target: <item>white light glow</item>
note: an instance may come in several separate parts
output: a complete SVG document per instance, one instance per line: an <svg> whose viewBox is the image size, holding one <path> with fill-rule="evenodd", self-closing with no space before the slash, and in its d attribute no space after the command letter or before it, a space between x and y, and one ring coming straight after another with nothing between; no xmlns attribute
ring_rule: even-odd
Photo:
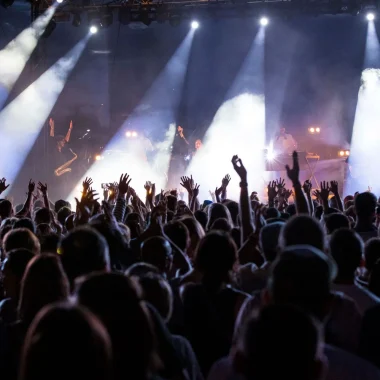
<svg viewBox="0 0 380 380"><path fill-rule="evenodd" d="M57 3L61 4L62 2L63 4L63 0L57 0Z"/></svg>
<svg viewBox="0 0 380 380"><path fill-rule="evenodd" d="M46 27L54 15L56 8L55 6L51 6L39 17L34 21L32 25L24 30L2 50L0 52L0 110L10 91L23 70L32 53L37 45L39 39L44 32Z"/></svg>
<svg viewBox="0 0 380 380"><path fill-rule="evenodd" d="M375 17L374 13L368 13L366 16L366 17L368 21L372 21L376 18Z"/></svg>
<svg viewBox="0 0 380 380"><path fill-rule="evenodd" d="M0 150L7 159L0 162L0 172L9 182L13 182L24 161L38 136L42 127L49 116L55 104L58 97L63 89L68 77L81 55L88 41L88 36L81 41L63 57L61 58L34 82L0 112Z"/></svg>
<svg viewBox="0 0 380 380"><path fill-rule="evenodd" d="M376 195L380 193L380 177L375 174L378 170L378 155L380 136L379 122L380 118L380 69L365 69L362 74L362 84L359 91L353 131L350 152L350 164L352 168L352 172L356 179L356 186L360 186L360 188L349 188L348 191L353 194L356 191L365 191L370 185Z"/></svg>
<svg viewBox="0 0 380 380"><path fill-rule="evenodd" d="M90 29L90 33L92 34L96 34L98 32L98 28L95 26L91 26Z"/></svg>
<svg viewBox="0 0 380 380"><path fill-rule="evenodd" d="M198 29L199 27L199 22L197 21L192 21L191 26L192 29Z"/></svg>
<svg viewBox="0 0 380 380"><path fill-rule="evenodd" d="M260 20L260 25L265 26L267 26L269 22L268 18L266 17L262 17Z"/></svg>
<svg viewBox="0 0 380 380"><path fill-rule="evenodd" d="M132 133L129 131L126 132L126 137L129 138L132 136Z"/></svg>

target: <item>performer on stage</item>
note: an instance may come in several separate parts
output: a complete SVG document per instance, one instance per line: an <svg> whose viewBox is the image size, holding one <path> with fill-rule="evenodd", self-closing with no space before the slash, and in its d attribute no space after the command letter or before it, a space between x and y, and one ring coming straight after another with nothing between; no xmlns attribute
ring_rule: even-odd
<svg viewBox="0 0 380 380"><path fill-rule="evenodd" d="M53 163L55 168L54 172L56 176L60 176L67 172L71 172L71 168L69 167L73 161L77 160L77 156L70 148L66 147L69 142L73 126L73 121L70 122L69 129L66 136L55 136L55 122L51 117L49 121L50 131L50 137L55 138L56 142L54 149L54 156L55 158Z"/></svg>
<svg viewBox="0 0 380 380"><path fill-rule="evenodd" d="M293 151L297 150L297 143L293 137L292 135L286 133L286 129L285 128L281 128L279 133L275 138L273 146L274 152L278 155L288 154L292 154Z"/></svg>

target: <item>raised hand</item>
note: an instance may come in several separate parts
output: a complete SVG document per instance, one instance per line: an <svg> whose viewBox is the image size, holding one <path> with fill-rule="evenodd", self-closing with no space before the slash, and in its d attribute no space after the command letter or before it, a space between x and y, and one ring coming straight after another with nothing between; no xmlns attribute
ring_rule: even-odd
<svg viewBox="0 0 380 380"><path fill-rule="evenodd" d="M183 176L182 178L181 176L181 181L180 185L185 188L188 192L190 195L192 192L193 184L194 182L192 178L192 175L191 177Z"/></svg>
<svg viewBox="0 0 380 380"><path fill-rule="evenodd" d="M6 185L6 179L4 178L3 177L0 181L0 194L6 190L9 186L9 185L10 184Z"/></svg>
<svg viewBox="0 0 380 380"><path fill-rule="evenodd" d="M150 194L151 190L151 187L152 185L150 181L147 181L144 186L145 191L146 189L146 194Z"/></svg>
<svg viewBox="0 0 380 380"><path fill-rule="evenodd" d="M255 191L251 193L250 198L251 201L255 201L259 202L258 193Z"/></svg>
<svg viewBox="0 0 380 380"><path fill-rule="evenodd" d="M310 194L312 189L312 184L310 180L306 180L303 185L302 187L304 192L307 194Z"/></svg>
<svg viewBox="0 0 380 380"><path fill-rule="evenodd" d="M293 194L293 191L291 190L284 189L283 196L286 200L288 200L290 196L294 195Z"/></svg>
<svg viewBox="0 0 380 380"><path fill-rule="evenodd" d="M129 187L129 185L132 179L130 178L128 174L121 174L119 181L118 188L119 197L120 196L124 196L127 194Z"/></svg>
<svg viewBox="0 0 380 380"><path fill-rule="evenodd" d="M38 191L40 191L43 196L46 196L47 195L48 187L46 183L44 184L43 185L40 181L38 184Z"/></svg>
<svg viewBox="0 0 380 380"><path fill-rule="evenodd" d="M321 194L319 190L314 190L312 195L316 198L319 202L322 201Z"/></svg>
<svg viewBox="0 0 380 380"><path fill-rule="evenodd" d="M33 180L31 178L28 185L28 191L29 193L33 193L35 189L35 182L31 181Z"/></svg>
<svg viewBox="0 0 380 380"><path fill-rule="evenodd" d="M280 190L285 188L285 180L281 178L275 181L275 185L277 186L278 191L280 191Z"/></svg>
<svg viewBox="0 0 380 380"><path fill-rule="evenodd" d="M231 179L230 175L227 174L222 180L222 186L223 188L227 188L231 180Z"/></svg>
<svg viewBox="0 0 380 380"><path fill-rule="evenodd" d="M295 151L294 151L292 156L293 158L293 168L290 168L287 164L286 167L285 166L287 172L288 178L292 181L293 185L295 185L299 184L299 174L300 170L299 165L298 153Z"/></svg>
<svg viewBox="0 0 380 380"><path fill-rule="evenodd" d="M269 182L267 189L268 189L268 198L271 200L275 200L273 199L277 196L278 192L276 189L276 182L274 181L270 182Z"/></svg>
<svg viewBox="0 0 380 380"><path fill-rule="evenodd" d="M195 185L193 191L193 197L196 198L199 194L199 189L200 185L196 184Z"/></svg>
<svg viewBox="0 0 380 380"><path fill-rule="evenodd" d="M153 183L152 185L149 181L149 190L147 190L147 199L152 208L153 206L156 190L156 185Z"/></svg>
<svg viewBox="0 0 380 380"><path fill-rule="evenodd" d="M246 183L247 181L247 173L246 169L243 164L241 159L236 155L235 154L232 158L231 162L232 162L234 169L240 177L241 181L242 182Z"/></svg>
<svg viewBox="0 0 380 380"><path fill-rule="evenodd" d="M330 188L331 192L335 195L339 194L338 183L337 181L331 181L330 184Z"/></svg>
<svg viewBox="0 0 380 380"><path fill-rule="evenodd" d="M328 202L328 198L331 190L330 189L328 183L329 182L323 181L321 184L320 196L323 202Z"/></svg>
<svg viewBox="0 0 380 380"><path fill-rule="evenodd" d="M87 193L87 192L89 189L91 185L92 187L93 181L91 177L86 177L82 184L83 188L83 193Z"/></svg>

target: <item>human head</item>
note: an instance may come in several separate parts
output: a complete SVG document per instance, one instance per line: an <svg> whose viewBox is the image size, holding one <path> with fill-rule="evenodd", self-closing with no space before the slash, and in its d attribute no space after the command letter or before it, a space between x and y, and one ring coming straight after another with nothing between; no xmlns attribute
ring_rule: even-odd
<svg viewBox="0 0 380 380"><path fill-rule="evenodd" d="M205 211L200 210L196 210L194 214L195 219L199 222L204 230L205 232L207 226L208 216Z"/></svg>
<svg viewBox="0 0 380 380"><path fill-rule="evenodd" d="M68 232L74 229L74 220L75 214L73 213L66 218L65 223L64 225L67 232Z"/></svg>
<svg viewBox="0 0 380 380"><path fill-rule="evenodd" d="M246 379L269 380L283 378L297 380L322 380L324 375L323 336L321 324L301 310L289 305L272 305L263 309L258 316L251 319L246 324L244 333L241 337L239 347L234 359L235 371L243 374Z"/></svg>
<svg viewBox="0 0 380 380"><path fill-rule="evenodd" d="M198 138L195 142L195 149L197 150L201 148L202 146L202 141L199 139Z"/></svg>
<svg viewBox="0 0 380 380"><path fill-rule="evenodd" d="M29 324L40 310L45 306L54 302L62 302L67 300L69 295L69 283L58 256L53 254L42 254L31 259L26 268L21 284L20 299L18 309L19 318L27 324Z"/></svg>
<svg viewBox="0 0 380 380"><path fill-rule="evenodd" d="M368 272L372 271L374 266L376 263L380 258L380 238L372 238L367 241L365 245L364 253L365 259L365 266Z"/></svg>
<svg viewBox="0 0 380 380"><path fill-rule="evenodd" d="M233 223L236 227L238 225L239 209L239 205L237 202L233 201L229 201L225 203L225 205L230 212L231 218L233 222Z"/></svg>
<svg viewBox="0 0 380 380"><path fill-rule="evenodd" d="M186 217L182 219L181 220L181 221L187 228L189 232L190 238L190 245L187 251L188 255L191 259L193 258L197 247L200 241L205 235L204 229L201 225L195 218L191 217Z"/></svg>
<svg viewBox="0 0 380 380"><path fill-rule="evenodd" d="M35 226L32 220L28 218L19 218L14 224L13 228L15 229L24 228L29 229L34 235L35 233Z"/></svg>
<svg viewBox="0 0 380 380"><path fill-rule="evenodd" d="M13 210L12 203L8 200L2 199L4 200L0 200L0 219L3 220L12 216L13 214Z"/></svg>
<svg viewBox="0 0 380 380"><path fill-rule="evenodd" d="M24 249L18 249L8 252L7 256L2 265L3 284L4 288L5 296L13 299L18 301L20 290L20 284L26 268L29 262L35 255L34 253L28 250Z"/></svg>
<svg viewBox="0 0 380 380"><path fill-rule="evenodd" d="M163 274L167 273L170 271L172 264L172 249L168 241L162 237L156 236L148 239L141 244L141 255L142 261L148 263L157 267L160 273Z"/></svg>
<svg viewBox="0 0 380 380"><path fill-rule="evenodd" d="M98 319L88 311L81 307L64 304L46 306L37 316L27 333L21 357L21 367L20 380L49 380L53 378L57 380L81 380L86 378L94 380L111 380L111 370L112 364L111 359L111 343L106 330Z"/></svg>
<svg viewBox="0 0 380 380"><path fill-rule="evenodd" d="M333 213L324 216L324 220L327 234L330 235L335 231L342 228L349 228L350 226L349 220L346 215L339 213Z"/></svg>
<svg viewBox="0 0 380 380"><path fill-rule="evenodd" d="M365 192L357 195L354 200L355 204L355 208L356 214L358 219L370 221L375 217L375 213L377 204L377 200L375 195L369 192Z"/></svg>
<svg viewBox="0 0 380 380"><path fill-rule="evenodd" d="M68 208L71 212L71 207L70 203L64 200L60 199L61 200L56 201L54 205L54 210L57 214L62 208Z"/></svg>
<svg viewBox="0 0 380 380"><path fill-rule="evenodd" d="M144 300L154 306L160 315L166 323L170 320L172 314L173 300L173 296L171 288L169 284L166 279L161 276L157 274L152 273L148 273L148 274L138 277L139 284L142 289L142 296Z"/></svg>
<svg viewBox="0 0 380 380"><path fill-rule="evenodd" d="M311 217L304 215L298 215L289 219L282 230L280 237L280 246L283 247L298 245L309 245L314 247L324 252L325 246L325 239L324 232L317 220Z"/></svg>
<svg viewBox="0 0 380 380"><path fill-rule="evenodd" d="M72 212L67 206L62 207L58 212L57 210L57 218L59 223L63 226L65 226L65 222L68 216L69 216L73 213Z"/></svg>
<svg viewBox="0 0 380 380"><path fill-rule="evenodd" d="M272 269L267 286L270 303L279 304L291 304L297 306L321 320L327 315L329 311L330 291L332 282L336 275L336 270L335 263L325 254L316 248L309 246L290 246L281 252L273 264Z"/></svg>
<svg viewBox="0 0 380 380"><path fill-rule="evenodd" d="M16 249L25 249L29 250L35 254L40 254L40 244L36 236L28 229L24 228L14 229L10 231L4 236L3 243L3 248L6 255L10 251Z"/></svg>
<svg viewBox="0 0 380 380"><path fill-rule="evenodd" d="M41 253L57 253L59 245L60 245L60 236L57 234L52 233L42 236L40 236L39 239L41 246Z"/></svg>
<svg viewBox="0 0 380 380"><path fill-rule="evenodd" d="M209 230L215 221L217 219L222 218L226 219L231 226L232 227L233 225L230 212L229 211L226 206L220 203L215 203L211 205L210 205L208 209L208 221L207 228L205 229Z"/></svg>
<svg viewBox="0 0 380 380"><path fill-rule="evenodd" d="M110 270L110 263L108 246L104 237L92 228L86 227L81 227L75 229L63 238L59 250L63 267L69 279L71 286L73 286L75 278L96 271L106 271Z"/></svg>
<svg viewBox="0 0 380 380"><path fill-rule="evenodd" d="M51 222L51 214L49 209L45 208L41 208L37 210L34 215L34 221L37 226L40 224L48 224L48 226Z"/></svg>
<svg viewBox="0 0 380 380"><path fill-rule="evenodd" d="M203 281L204 285L215 286L219 286L224 282L228 282L230 278L230 274L237 262L237 247L233 240L227 233L220 231L212 231L205 236L201 241L198 247L195 257L194 266L203 276Z"/></svg>
<svg viewBox="0 0 380 380"><path fill-rule="evenodd" d="M266 211L266 216L265 214L266 219L279 218L281 217L281 212L280 214L279 210L274 207L269 207Z"/></svg>
<svg viewBox="0 0 380 380"><path fill-rule="evenodd" d="M277 256L279 241L279 237L282 229L285 223L283 222L274 222L266 225L261 229L260 234L259 241L262 252L266 261L269 262L273 262Z"/></svg>
<svg viewBox="0 0 380 380"><path fill-rule="evenodd" d="M186 252L190 245L190 237L189 232L187 228L181 221L177 220L178 221L172 221L168 223L164 226L164 232L167 237L177 246L184 252Z"/></svg>
<svg viewBox="0 0 380 380"><path fill-rule="evenodd" d="M102 321L110 336L113 350L115 379L126 379L132 374L135 379L144 379L152 368L155 349L155 339L146 305L141 299L141 289L134 280L118 273L96 273L80 279L77 283L76 295L78 303L86 307L96 315Z"/></svg>
<svg viewBox="0 0 380 380"><path fill-rule="evenodd" d="M350 280L354 281L356 269L360 266L363 253L363 241L353 230L345 229L338 229L332 235L329 244L331 256L334 258L338 268L338 280Z"/></svg>
<svg viewBox="0 0 380 380"><path fill-rule="evenodd" d="M172 195L168 195L166 196L167 204L167 209L175 214L177 210L177 206L178 200L176 196Z"/></svg>
<svg viewBox="0 0 380 380"><path fill-rule="evenodd" d="M160 272L156 266L143 262L139 262L132 265L125 271L125 275L129 277L135 276L138 277L146 275L151 273L154 274L160 274Z"/></svg>

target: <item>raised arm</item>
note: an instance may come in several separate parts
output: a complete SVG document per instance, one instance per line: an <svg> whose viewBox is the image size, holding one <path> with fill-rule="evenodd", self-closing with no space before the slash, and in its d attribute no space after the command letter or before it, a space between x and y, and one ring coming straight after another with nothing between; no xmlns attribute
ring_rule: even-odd
<svg viewBox="0 0 380 380"><path fill-rule="evenodd" d="M46 182L45 185L40 182L38 184L38 191L42 194L44 203L44 207L50 210L50 203L48 197L48 188Z"/></svg>
<svg viewBox="0 0 380 380"><path fill-rule="evenodd" d="M242 245L254 231L254 228L252 220L252 215L250 202L249 198L247 178L247 172L243 164L241 159L236 155L232 159L232 163L235 170L240 178L240 186L241 190L240 195L240 209L239 213L241 224L242 230L241 239Z"/></svg>
<svg viewBox="0 0 380 380"><path fill-rule="evenodd" d="M339 195L338 182L336 181L331 181L330 184L330 189L333 194L335 197L338 209L343 212L344 210L344 208L342 200L340 194Z"/></svg>
<svg viewBox="0 0 380 380"><path fill-rule="evenodd" d="M72 129L73 125L73 123L71 120L69 127L69 129L65 137L65 141L68 143L70 139Z"/></svg>
<svg viewBox="0 0 380 380"><path fill-rule="evenodd" d="M299 180L299 174L300 170L299 165L298 154L295 150L293 153L293 169L286 165L286 169L288 177L291 181L294 189L296 209L298 214L309 214L308 205Z"/></svg>
<svg viewBox="0 0 380 380"><path fill-rule="evenodd" d="M314 214L314 203L313 203L311 195L312 185L310 181L311 180L306 180L303 185L303 190L306 196L309 208L309 212L312 217Z"/></svg>
<svg viewBox="0 0 380 380"><path fill-rule="evenodd" d="M30 212L32 200L33 198L33 193L35 189L35 183L34 183L31 178L28 185L28 189L27 198L22 209L21 209L19 213L17 213L16 217L23 217L29 213L27 212Z"/></svg>

